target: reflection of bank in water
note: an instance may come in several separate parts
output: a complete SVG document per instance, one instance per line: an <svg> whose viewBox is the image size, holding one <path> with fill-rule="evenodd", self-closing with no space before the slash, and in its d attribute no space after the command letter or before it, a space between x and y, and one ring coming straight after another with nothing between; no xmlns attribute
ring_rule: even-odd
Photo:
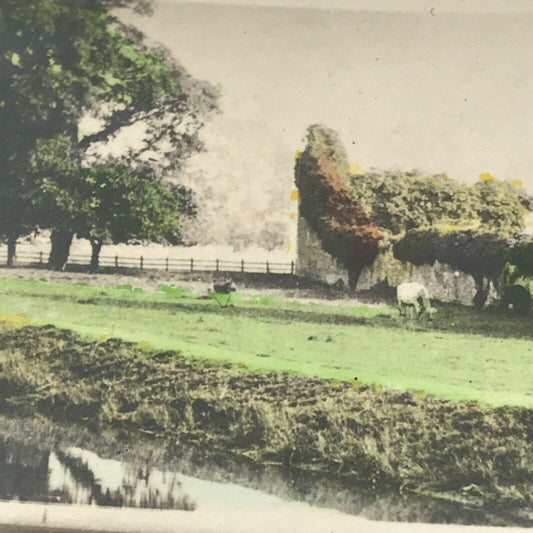
<svg viewBox="0 0 533 533"><path fill-rule="evenodd" d="M172 452L173 460L181 456L177 463L169 463L153 449L144 459L134 460L130 463L106 459L83 449L67 446L47 450L33 431L24 442L40 442L31 446L21 443L21 438L0 438L0 531L15 531L19 533L48 531L52 528L78 532L90 526L92 531L183 533L263 533L268 530L283 533L320 533L333 530L339 533L386 531L392 533L422 532L465 533L471 530L462 526L433 525L426 522L487 523L481 510L463 509L460 504L440 503L430 498L415 499L402 497L397 501L376 499L370 502L350 494L348 488L314 479L312 474L307 475L285 472L287 487L282 491L281 479L272 469L255 478L244 465L241 470L249 480L256 479L261 487L277 488L286 495L279 497L232 483L208 481L191 476L198 475L221 480L239 478L240 462L222 461L219 453L212 457L196 448L189 453ZM303 498L306 493L310 500L325 507L351 508L351 514L291 500ZM488 532L521 530L507 527L483 529ZM126 505L141 507L160 506L155 509L134 509ZM380 520L406 520L410 522L389 522ZM145 466L158 465L159 469Z"/></svg>
<svg viewBox="0 0 533 533"><path fill-rule="evenodd" d="M48 468L50 452L41 450L33 446L27 445L21 442L9 442L0 437L0 499L11 500L10 499L48 501Z"/></svg>
<svg viewBox="0 0 533 533"><path fill-rule="evenodd" d="M13 500L97 505L101 506L167 509L191 511L208 506L228 506L236 502L247 507L279 505L284 502L281 498L232 483L207 481L165 469L161 469L109 459L104 459L92 452L76 447L51 450L43 450L35 446L28 446L17 440L7 440L0 437L0 500Z"/></svg>
<svg viewBox="0 0 533 533"><path fill-rule="evenodd" d="M148 508L194 510L195 505L184 490L177 474L142 468L112 460L102 459L95 454L79 448L69 448L64 451L58 451L50 453L48 488L54 494L67 494L69 503L85 504L90 503L105 506L119 506Z"/></svg>
<svg viewBox="0 0 533 533"><path fill-rule="evenodd" d="M184 489L178 474L154 469L143 468L113 460L102 459L95 454L79 448L68 448L64 450L44 451L18 443L4 441L0 438L0 499L11 499L80 504L94 504L103 506L190 510L195 510L196 504Z"/></svg>

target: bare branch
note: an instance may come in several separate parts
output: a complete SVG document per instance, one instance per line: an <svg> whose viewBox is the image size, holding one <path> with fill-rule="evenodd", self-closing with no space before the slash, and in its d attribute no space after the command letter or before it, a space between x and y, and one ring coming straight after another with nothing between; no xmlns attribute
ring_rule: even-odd
<svg viewBox="0 0 533 533"><path fill-rule="evenodd" d="M106 124L104 128L98 132L84 137L78 142L78 148L85 151L91 144L99 142L106 142L114 134L124 127L131 125L140 119L138 111L130 108L127 108L116 111L106 120Z"/></svg>

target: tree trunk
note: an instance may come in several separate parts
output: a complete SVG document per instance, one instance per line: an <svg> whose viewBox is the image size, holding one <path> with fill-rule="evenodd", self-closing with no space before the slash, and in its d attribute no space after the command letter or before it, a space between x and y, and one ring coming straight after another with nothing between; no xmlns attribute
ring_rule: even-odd
<svg viewBox="0 0 533 533"><path fill-rule="evenodd" d="M49 268L56 270L63 270L65 267L68 259L70 247L73 239L73 233L71 230L59 229L54 229L51 234L51 249L48 262Z"/></svg>
<svg viewBox="0 0 533 533"><path fill-rule="evenodd" d="M482 276L476 276L474 278L476 286L476 293L473 299L474 305L478 307L483 307L486 302L490 288L490 280Z"/></svg>
<svg viewBox="0 0 533 533"><path fill-rule="evenodd" d="M362 271L363 266L362 264L358 264L356 265L351 265L349 269L348 267L349 286L352 291L355 291L356 289L359 278Z"/></svg>
<svg viewBox="0 0 533 533"><path fill-rule="evenodd" d="M8 239L7 261L6 264L10 268L13 264L13 260L15 255L16 249L16 242L18 237L18 233L13 232L9 234Z"/></svg>
<svg viewBox="0 0 533 533"><path fill-rule="evenodd" d="M91 244L92 251L90 265L90 272L97 272L99 265L99 255L103 244L102 240L98 239L89 239Z"/></svg>

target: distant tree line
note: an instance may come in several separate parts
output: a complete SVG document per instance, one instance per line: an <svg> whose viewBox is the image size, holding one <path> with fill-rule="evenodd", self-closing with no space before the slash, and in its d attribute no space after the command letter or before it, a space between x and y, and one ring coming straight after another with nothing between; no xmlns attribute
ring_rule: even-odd
<svg viewBox="0 0 533 533"><path fill-rule="evenodd" d="M12 263L18 238L40 230L50 230L52 246L49 261L51 267L61 269L66 262L73 237L87 238L92 244L92 266L97 267L100 248L104 243L162 239L179 242L178 213L192 197L186 189L168 181L167 177L176 175L187 157L203 148L197 134L208 115L217 109L218 92L208 84L191 78L162 48L148 48L140 32L122 23L110 10L114 7L130 7L142 12L149 11L150 2L143 0L3 0L0 5L0 186L0 236L8 245L8 264ZM133 127L140 141L126 153L111 156L110 147L117 136L131 132Z"/></svg>

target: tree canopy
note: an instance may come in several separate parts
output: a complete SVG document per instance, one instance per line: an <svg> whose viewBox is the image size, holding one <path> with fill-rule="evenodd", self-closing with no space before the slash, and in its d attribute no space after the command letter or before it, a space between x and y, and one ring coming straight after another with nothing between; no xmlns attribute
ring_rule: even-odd
<svg viewBox="0 0 533 533"><path fill-rule="evenodd" d="M126 8L126 7L134 9L136 12L144 14L151 14L152 10L151 7L154 1L150 0L55 0L56 4L72 7L76 7L86 9L94 9L98 7Z"/></svg>
<svg viewBox="0 0 533 533"><path fill-rule="evenodd" d="M511 183L497 180L481 181L473 185L460 184L444 175L425 176L417 172L387 172L375 172L350 176L349 183L354 193L364 206L371 214L379 228L394 235L400 235L414 228L427 228L437 226L450 229L474 229L480 232L492 232L510 235L518 234L523 228L525 215L530 209L530 200L523 190Z"/></svg>
<svg viewBox="0 0 533 533"><path fill-rule="evenodd" d="M178 218L181 196L176 188L165 185L147 165L133 172L119 161L111 161L89 167L79 167L68 153L69 146L68 139L55 138L50 142L40 142L32 160L34 172L41 174L40 187L35 193L33 203L42 228L56 228L89 240L93 248L92 267L98 267L98 255L102 244L126 242L133 240L166 240L176 243L180 241Z"/></svg>
<svg viewBox="0 0 533 533"><path fill-rule="evenodd" d="M194 79L162 48L150 49L144 42L142 34L122 24L110 11L110 7L130 7L146 11L151 3L141 0L51 0L43 3L30 0L2 0L0 7L0 132L0 233L13 240L35 227L43 227L42 210L34 210L39 194L48 190L42 172L35 172L29 160L44 146L69 141L68 153L74 168L108 168L113 176L117 165L107 165L104 147L129 127L140 125L142 144L122 155L120 165L132 174L141 173L149 160L156 176L167 176L177 172L186 158L203 147L197 135L207 116L217 108L217 91L208 84ZM83 191L86 171L65 173L70 179L68 190L76 189L75 181ZM56 183L67 183L58 179L56 166Z"/></svg>
<svg viewBox="0 0 533 533"><path fill-rule="evenodd" d="M308 128L306 149L297 159L295 171L295 181L300 193L300 214L307 222L312 230L315 231L325 250L345 266L348 271L351 289L355 289L363 266L371 264L377 255L379 243L378 227L363 209L343 179L348 173L348 165L346 155L336 133L320 125L313 125Z"/></svg>

